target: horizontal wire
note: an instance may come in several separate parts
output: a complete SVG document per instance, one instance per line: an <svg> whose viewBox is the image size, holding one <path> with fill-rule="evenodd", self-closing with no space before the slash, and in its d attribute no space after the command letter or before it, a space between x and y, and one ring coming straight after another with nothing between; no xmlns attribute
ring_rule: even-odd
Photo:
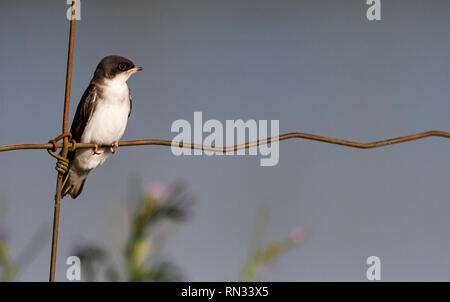
<svg viewBox="0 0 450 302"><path fill-rule="evenodd" d="M323 142L333 144L362 149L369 149L374 148L417 140L432 136L450 138L450 132L440 131L429 131L427 132L419 133L385 140L366 143L344 140L327 137L304 133L297 132L285 134L279 136L238 145L226 147L216 147L199 145L180 142L174 142L167 140L152 139L124 141L119 142L119 146L123 147L128 146L157 145L166 146L172 146L181 148L196 149L219 152L223 153L245 149L271 143L272 142L287 140L297 138ZM55 146L50 143L45 144L22 144L16 145L0 146L0 152L30 149L51 149ZM89 143L76 143L76 149L85 148L91 148L95 147L95 144ZM57 148L62 148L63 144L56 144ZM69 144L69 148L73 148L73 144ZM108 145L102 145L101 147L111 147Z"/></svg>

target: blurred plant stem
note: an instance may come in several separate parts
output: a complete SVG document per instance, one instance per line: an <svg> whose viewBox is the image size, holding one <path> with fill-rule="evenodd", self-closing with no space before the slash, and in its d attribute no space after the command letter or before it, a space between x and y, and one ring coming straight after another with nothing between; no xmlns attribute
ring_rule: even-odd
<svg viewBox="0 0 450 302"><path fill-rule="evenodd" d="M139 182L135 179L129 183L128 206L130 210L128 222L128 232L125 244L122 262L124 266L122 270L111 264L111 255L107 250L96 245L84 246L74 254L79 255L84 269L84 278L88 281L99 280L97 273L103 268L105 280L112 281L124 280L129 281L180 281L182 277L178 266L167 260L156 260L155 256L161 248L164 242L168 239L179 224L175 224L172 222L184 222L191 218L194 200L187 191L185 186L179 182L168 185L153 183L146 188L143 193L131 192L130 188L141 191L135 183ZM261 268L277 260L288 251L309 238L309 232L299 228L294 230L284 239L267 244L263 244L265 232L269 221L269 209L262 208L257 213L251 238L248 256L240 277L240 281L258 281ZM120 277L119 271L123 271L124 277Z"/></svg>
<svg viewBox="0 0 450 302"><path fill-rule="evenodd" d="M0 243L0 282L5 282L12 281L16 278L17 272L16 265L14 264L10 255L10 251L8 247L5 243L1 242Z"/></svg>
<svg viewBox="0 0 450 302"><path fill-rule="evenodd" d="M121 265L113 264L113 253L97 244L79 246L72 254L80 257L82 268L82 276L85 281L178 281L182 280L181 270L176 264L156 257L165 243L180 226L192 216L194 206L196 202L183 183L177 182L167 185L159 183L152 183L144 190L140 189L139 181L135 179L131 182L129 195L127 216L128 232L125 236ZM310 232L300 228L295 229L284 239L264 244L264 238L269 222L270 211L266 208L260 208L257 212L251 234L250 243L247 259L241 271L240 281L259 281L261 269L278 259L291 249L306 241L310 236ZM39 249L45 245L49 226L41 226L16 261L12 258L5 228L2 222L6 207L6 202L0 198L0 281L14 281L17 277L20 270L29 265L36 256Z"/></svg>
<svg viewBox="0 0 450 302"><path fill-rule="evenodd" d="M164 222L183 222L188 220L191 215L194 199L188 194L184 185L178 182L170 185L164 185L160 183L151 183L142 194L138 192L139 200L134 209L131 210L131 219L128 220L130 225L123 256L124 270L126 275L125 280L132 281L177 281L181 280L180 268L169 261L157 261L152 257L156 254L162 243L170 233L163 231L172 230L170 224L165 226ZM80 257L85 273L85 279L89 281L97 280L96 267L100 266L107 267L105 271L105 278L109 281L116 281L120 280L119 270L110 263L111 256L106 249L93 245L80 248L76 253Z"/></svg>
<svg viewBox="0 0 450 302"><path fill-rule="evenodd" d="M269 243L264 245L263 242L265 232L269 222L269 217L270 211L266 208L260 208L257 213L254 224L253 234L251 237L251 242L247 259L243 267L242 272L240 277L240 281L250 282L251 281L259 281L259 273L261 269L283 256L284 254L298 245L303 243L310 238L310 232L301 228L294 229L289 236L281 240Z"/></svg>
<svg viewBox="0 0 450 302"><path fill-rule="evenodd" d="M12 259L5 228L2 222L4 217L4 213L6 212L7 204L3 197L0 201L0 282L5 282L12 281L16 278L17 272L17 267L14 263Z"/></svg>

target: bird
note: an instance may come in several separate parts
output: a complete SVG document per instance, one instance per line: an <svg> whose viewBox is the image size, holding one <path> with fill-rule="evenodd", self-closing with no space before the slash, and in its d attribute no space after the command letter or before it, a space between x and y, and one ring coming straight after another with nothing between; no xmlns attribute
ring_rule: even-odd
<svg viewBox="0 0 450 302"><path fill-rule="evenodd" d="M73 139L77 142L94 144L94 148L77 149L68 153L67 157L69 161L68 171L64 174L61 193L63 198L68 194L74 199L78 197L82 191L88 175L91 170L102 164L111 153L115 153L119 142L123 135L132 109L132 99L127 81L135 72L143 70L142 66L138 67L130 60L122 56L112 55L103 58L97 66L93 76L78 105L72 123L70 131Z"/></svg>

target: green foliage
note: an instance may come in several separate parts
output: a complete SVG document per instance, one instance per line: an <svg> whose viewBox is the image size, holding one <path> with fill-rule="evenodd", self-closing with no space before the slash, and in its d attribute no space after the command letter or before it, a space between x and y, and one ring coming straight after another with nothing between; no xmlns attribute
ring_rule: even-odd
<svg viewBox="0 0 450 302"><path fill-rule="evenodd" d="M158 232L164 229L164 222L184 222L190 217L194 201L191 195L187 193L184 185L177 183L166 186L159 183L155 183L150 185L144 194L140 196L138 205L131 216L129 233L123 255L124 271L126 276L124 279L128 281L181 281L181 274L178 266L168 261L158 261L153 257L160 247L161 241L165 240L167 235L157 236ZM97 280L97 267L106 267L104 276L107 281L121 281L119 270L110 262L111 256L106 249L92 245L79 248L76 253L80 258L83 268L85 279L89 281Z"/></svg>
<svg viewBox="0 0 450 302"><path fill-rule="evenodd" d="M5 211L6 205L6 201L5 203L2 198L0 201L0 282L11 281L15 279L17 272L17 266L13 261L11 256L11 252L8 244L8 240L6 235L6 231L4 226L2 223L3 214Z"/></svg>
<svg viewBox="0 0 450 302"><path fill-rule="evenodd" d="M96 244L79 246L74 253L80 258L82 266L82 275L85 281L105 280L110 281L181 281L183 276L179 267L171 262L157 257L163 242L170 238L175 226L187 221L191 217L195 203L192 195L188 193L185 186L179 183L168 185L153 183L141 194L131 199L136 199L136 205L130 214L129 225L129 230L120 260L121 265L117 265L113 260L113 255L109 250ZM265 231L269 221L269 212L266 208L257 212L248 256L241 273L240 281L261 281L260 271L266 266L272 263L296 246L303 243L310 237L310 233L303 229L295 229L284 239L263 244ZM4 211L4 203L0 203L0 281L13 281L17 276L19 265L12 260L11 253L1 215ZM41 241L41 237L38 232L34 237ZM26 261L19 261L23 267ZM28 250L36 250L35 247Z"/></svg>
<svg viewBox="0 0 450 302"><path fill-rule="evenodd" d="M10 251L6 242L4 242L0 240L0 282L11 281L15 280L16 274L16 266L13 262L10 255Z"/></svg>
<svg viewBox="0 0 450 302"><path fill-rule="evenodd" d="M289 236L281 240L266 244L262 244L263 239L266 227L267 227L269 218L269 211L266 209L261 209L258 213L255 220L254 233L252 237L251 245L248 258L242 270L241 276L240 280L248 282L253 281L260 281L259 273L262 268L272 263L281 257L287 252L298 245L303 243L308 240L311 234L309 231L301 228L294 229Z"/></svg>

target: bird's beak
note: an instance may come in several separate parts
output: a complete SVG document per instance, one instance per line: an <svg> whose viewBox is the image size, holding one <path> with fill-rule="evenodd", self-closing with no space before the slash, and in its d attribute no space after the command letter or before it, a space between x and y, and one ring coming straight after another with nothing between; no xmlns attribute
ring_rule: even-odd
<svg viewBox="0 0 450 302"><path fill-rule="evenodd" d="M132 68L126 71L129 73L135 73L135 72L143 70L143 68L141 67L136 67Z"/></svg>

